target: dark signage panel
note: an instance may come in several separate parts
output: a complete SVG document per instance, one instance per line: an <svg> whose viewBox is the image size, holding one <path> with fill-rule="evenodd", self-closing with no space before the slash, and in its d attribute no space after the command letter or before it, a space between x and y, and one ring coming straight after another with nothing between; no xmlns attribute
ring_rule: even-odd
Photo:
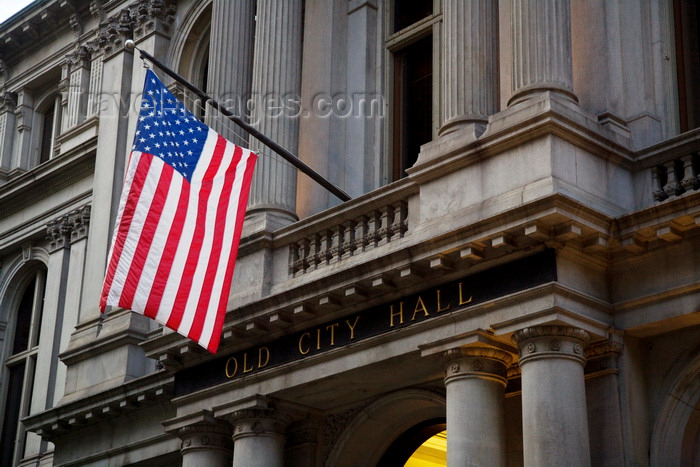
<svg viewBox="0 0 700 467"><path fill-rule="evenodd" d="M398 332L405 328L427 320L535 286L557 280L554 250L547 250L542 252L447 283L316 326L236 353L214 359L194 367L179 371L175 376L175 395L179 396L286 364L385 333Z"/></svg>

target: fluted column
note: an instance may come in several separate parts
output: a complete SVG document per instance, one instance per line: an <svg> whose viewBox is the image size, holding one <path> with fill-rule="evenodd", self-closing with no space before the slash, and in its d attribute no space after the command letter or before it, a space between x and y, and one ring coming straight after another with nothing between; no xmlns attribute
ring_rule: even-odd
<svg viewBox="0 0 700 467"><path fill-rule="evenodd" d="M247 467L255 465L270 467L283 467L285 438L284 433L286 423L276 415L272 409L247 409L236 412L232 416L234 427L233 439L234 443L234 450L233 467Z"/></svg>
<svg viewBox="0 0 700 467"><path fill-rule="evenodd" d="M302 24L303 1L299 0L280 1L274 0L258 0L252 87L254 103L251 121L260 131L296 155L298 147L299 101L301 80ZM262 213L268 218L265 224L274 228L291 222L296 219L295 209L296 201L296 170L252 137L249 148L265 153L258 161L250 193L249 212L258 216Z"/></svg>
<svg viewBox="0 0 700 467"><path fill-rule="evenodd" d="M245 115L247 102L251 93L251 87L256 4L256 0L214 0L212 4L212 12L209 57L209 76L206 92L237 115ZM219 133L236 144L247 146L247 135L226 119L216 119L210 123Z"/></svg>
<svg viewBox="0 0 700 467"><path fill-rule="evenodd" d="M489 116L498 110L498 2L490 0L443 0L443 27L441 79L442 123L440 134L448 133L473 123L485 125Z"/></svg>
<svg viewBox="0 0 700 467"><path fill-rule="evenodd" d="M561 326L540 326L522 329L514 334L513 340L518 344L522 383L523 445L525 467L558 466L566 465L577 466L589 466L590 462L584 370L585 359L584 350L590 339L587 332L577 328Z"/></svg>
<svg viewBox="0 0 700 467"><path fill-rule="evenodd" d="M178 436L182 439L181 451L182 459L182 467L198 467L202 466L213 467L227 467L231 466L232 450L231 434L232 430L231 425L223 423L199 423L181 428L177 431Z"/></svg>
<svg viewBox="0 0 700 467"><path fill-rule="evenodd" d="M511 362L511 356L507 352L493 348L483 347L467 347L450 350L444 353L445 369L447 428L448 437L447 450L448 467L458 467L471 465L486 466L506 466L505 414L504 407L507 365Z"/></svg>
<svg viewBox="0 0 700 467"><path fill-rule="evenodd" d="M573 91L572 54L570 22L570 0L512 0L512 20L513 94L509 101L509 105L520 101L532 94L547 91L559 93L577 101Z"/></svg>

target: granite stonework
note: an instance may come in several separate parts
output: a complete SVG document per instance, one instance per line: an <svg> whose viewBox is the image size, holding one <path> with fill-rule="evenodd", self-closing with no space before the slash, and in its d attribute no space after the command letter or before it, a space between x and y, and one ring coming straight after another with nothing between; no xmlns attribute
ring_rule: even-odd
<svg viewBox="0 0 700 467"><path fill-rule="evenodd" d="M388 0L225 1L217 0L122 0L79 2L37 1L0 25L0 383L0 412L19 399L16 425L2 417L2 447L11 446L10 466L186 465L353 466L403 462L429 435L448 430L447 465L467 465L693 465L700 457L698 376L700 372L700 176L700 129L680 130L692 103L679 103L676 36L685 33L673 25L682 1L628 2L621 0L441 0L422 20L395 32L396 3ZM98 310L99 297L145 70L137 54L123 47L127 38L213 94L232 95L239 112L354 197L344 204L251 141L261 154L240 247L219 352L215 355L128 309ZM402 75L394 58L419 38L432 36L432 139L423 144L406 176L393 181L396 90ZM20 309L34 312L26 351L15 351ZM244 135L205 108L201 116L236 140ZM21 384L9 385L9 376L25 365ZM167 78L167 84L190 103L192 97Z"/></svg>

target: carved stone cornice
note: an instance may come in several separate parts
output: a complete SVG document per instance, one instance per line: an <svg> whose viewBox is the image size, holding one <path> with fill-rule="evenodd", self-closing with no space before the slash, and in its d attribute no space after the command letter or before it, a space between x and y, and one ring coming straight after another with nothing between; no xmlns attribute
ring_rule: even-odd
<svg viewBox="0 0 700 467"><path fill-rule="evenodd" d="M533 326L518 331L511 337L518 346L519 350L519 365L521 366L529 361L544 358L565 358L574 360L584 364L586 360L584 350L590 341L590 334L586 331L575 327L550 325L551 326Z"/></svg>

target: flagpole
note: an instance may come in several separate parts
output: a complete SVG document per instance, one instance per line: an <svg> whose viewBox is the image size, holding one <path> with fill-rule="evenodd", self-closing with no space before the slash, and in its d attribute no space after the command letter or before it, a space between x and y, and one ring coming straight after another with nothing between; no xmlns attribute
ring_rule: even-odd
<svg viewBox="0 0 700 467"><path fill-rule="evenodd" d="M138 49L142 59L145 58L157 66L168 75L197 95L202 101L209 104L268 147L329 191L338 198L343 201L349 201L351 198L348 194L331 183L289 151L228 110L217 101L213 99L187 80L154 57L149 53L137 48L132 40L127 40L124 47L129 50Z"/></svg>

